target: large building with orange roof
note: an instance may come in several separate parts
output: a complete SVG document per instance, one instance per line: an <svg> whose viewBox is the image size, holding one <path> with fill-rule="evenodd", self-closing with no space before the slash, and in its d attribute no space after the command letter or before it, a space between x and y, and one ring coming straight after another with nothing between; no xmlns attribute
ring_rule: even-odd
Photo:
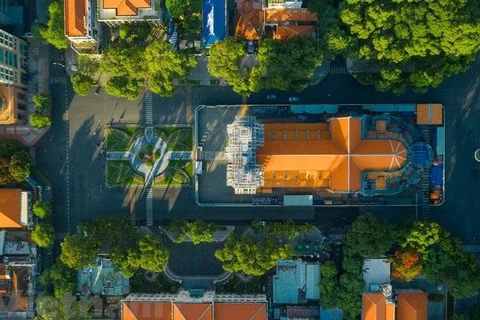
<svg viewBox="0 0 480 320"><path fill-rule="evenodd" d="M381 292L369 293L364 293L362 299L362 320L427 320L428 316L428 302L427 293L419 290L411 290L407 291L399 291L395 293L390 297Z"/></svg>
<svg viewBox="0 0 480 320"><path fill-rule="evenodd" d="M68 39L74 43L91 42L96 43L97 36L96 13L93 6L93 0L65 0L64 6L65 18L65 34Z"/></svg>
<svg viewBox="0 0 480 320"><path fill-rule="evenodd" d="M417 134L411 126L407 126L401 119L388 116L372 118L370 116L332 118L322 123L269 123L261 124L252 118L237 118L233 124L227 126L229 141L226 151L230 163L227 167L227 185L234 187L237 194L255 194L259 188L322 188L332 193L360 193L367 195L395 193L401 183L409 183L408 175L413 171L412 158L414 150L411 145L413 135ZM429 148L422 145L422 152Z"/></svg>
<svg viewBox="0 0 480 320"><path fill-rule="evenodd" d="M146 22L156 24L160 24L162 21L162 14L159 3L160 0L98 0L99 21L104 22L110 26L117 26L125 23Z"/></svg>
<svg viewBox="0 0 480 320"><path fill-rule="evenodd" d="M177 294L153 295L142 295L130 294L121 304L121 319L124 320L267 320L267 301L265 295L250 295L246 296L234 295L216 295L212 292L206 292L204 296L200 297L191 297L187 291L181 291Z"/></svg>

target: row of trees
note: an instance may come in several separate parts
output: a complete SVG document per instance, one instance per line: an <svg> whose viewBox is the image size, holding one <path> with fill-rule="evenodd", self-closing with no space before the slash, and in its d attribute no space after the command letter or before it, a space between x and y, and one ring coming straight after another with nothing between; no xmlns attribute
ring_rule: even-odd
<svg viewBox="0 0 480 320"><path fill-rule="evenodd" d="M184 241L188 238L196 245L203 242L212 242L214 239L214 233L220 228L214 223L208 223L200 220L196 220L191 222L180 219L178 219L171 222L166 228L166 230L174 234L174 239L172 240L176 243L180 243Z"/></svg>
<svg viewBox="0 0 480 320"><path fill-rule="evenodd" d="M14 140L0 140L0 185L5 185L14 182L21 182L25 180L30 174L30 169L32 161L31 155L20 147Z"/></svg>
<svg viewBox="0 0 480 320"><path fill-rule="evenodd" d="M93 265L100 252L104 252L109 253L112 261L119 269L124 276L128 278L132 276L139 269L143 269L158 272L162 271L168 261L169 253L161 241L155 235L137 233L135 229L124 219L100 219L83 224L79 226L80 233L67 236L61 244L62 251L60 257L61 262L71 268L78 270L86 266Z"/></svg>
<svg viewBox="0 0 480 320"><path fill-rule="evenodd" d="M254 92L264 89L294 90L300 91L308 87L310 83L316 68L322 64L323 59L319 44L315 39L306 37L296 37L285 41L266 39L262 40L258 49L257 62L249 64L245 56L244 42L233 38L228 38L223 41L215 43L210 50L208 69L211 74L218 78L225 78L237 93L247 96Z"/></svg>
<svg viewBox="0 0 480 320"><path fill-rule="evenodd" d="M55 231L53 226L51 222L44 222L37 223L31 233L31 237L34 242L40 247L45 248L52 246L54 242L55 238ZM43 220L47 219L52 213L52 204L47 201L44 200L35 202L32 209L35 216Z"/></svg>
<svg viewBox="0 0 480 320"><path fill-rule="evenodd" d="M474 59L480 48L480 4L479 0L469 1L403 0L374 2L367 0L344 0L340 2L332 0L308 2L309 9L317 13L320 27L321 43L323 51L330 55L342 54L350 58L366 60L380 66L380 72L359 74L357 79L364 84L373 85L380 91L391 90L399 95L409 89L424 92L430 87L436 87L447 77L466 70Z"/></svg>
<svg viewBox="0 0 480 320"><path fill-rule="evenodd" d="M47 127L51 125L51 119L48 113L51 106L51 99L49 95L45 94L37 94L32 97L32 100L36 108L35 112L30 115L30 123L33 128L41 129Z"/></svg>
<svg viewBox="0 0 480 320"><path fill-rule="evenodd" d="M133 45L127 40L121 39L110 44L104 51L100 60L96 64L84 57L79 62L80 67L79 72L72 76L72 81L75 92L81 95L87 95L94 82L93 75L98 72L106 74L111 77L106 84L105 89L108 94L134 100L138 98L139 92L139 83L144 83L153 92L162 96L172 96L174 92L174 80L185 81L189 71L196 65L196 60L182 52L176 51L169 43L154 39L150 44L138 43Z"/></svg>
<svg viewBox="0 0 480 320"><path fill-rule="evenodd" d="M478 259L473 255L464 253L461 246L460 240L452 237L435 222L419 222L390 225L370 214L366 214L359 217L353 224L347 235L344 250L344 256L341 267L330 261L322 265L321 270L322 280L320 284L320 302L323 308L338 308L343 309L346 319L354 319L358 316L361 309L361 297L364 287L364 282L362 278L362 266L364 258L376 258L384 256L391 256L390 260L393 268L392 277L401 281L409 281L422 274L431 282L444 284L450 289L450 293L457 298L471 297L477 295L480 284L480 265Z"/></svg>

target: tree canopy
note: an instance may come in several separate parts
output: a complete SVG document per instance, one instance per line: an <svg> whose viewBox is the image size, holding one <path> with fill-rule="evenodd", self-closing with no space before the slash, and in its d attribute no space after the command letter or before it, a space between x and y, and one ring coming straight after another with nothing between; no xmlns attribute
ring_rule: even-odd
<svg viewBox="0 0 480 320"><path fill-rule="evenodd" d="M73 269L78 270L86 266L93 266L94 260L98 255L98 245L92 241L88 241L89 239L82 234L76 234L72 235L68 235L61 244L61 249L60 259L64 264Z"/></svg>
<svg viewBox="0 0 480 320"><path fill-rule="evenodd" d="M42 38L54 46L58 49L66 49L68 46L68 41L65 36L64 25L64 7L63 2L56 0L50 3L48 7L49 19L46 27L42 26L40 27L39 32Z"/></svg>
<svg viewBox="0 0 480 320"><path fill-rule="evenodd" d="M25 151L21 150L17 143L12 140L6 140L0 139L0 185L5 185L11 182L21 182L25 180L30 174L30 168L32 160L31 155Z"/></svg>
<svg viewBox="0 0 480 320"><path fill-rule="evenodd" d="M266 232L267 236L279 238L286 238L292 240L299 236L302 232L309 233L313 231L313 225L307 223L301 224L297 224L291 219L286 220L288 221L280 222L264 221L256 220L252 221L252 227L255 231L260 232Z"/></svg>
<svg viewBox="0 0 480 320"><path fill-rule="evenodd" d="M180 219L176 219L169 224L166 228L167 230L175 235L174 242L179 243L183 242L188 237L195 245L204 242L213 242L214 233L218 230L218 226L214 223L209 223L199 220L193 221L191 222Z"/></svg>
<svg viewBox="0 0 480 320"><path fill-rule="evenodd" d="M410 250L396 250L395 257L391 260L392 266L392 278L405 281L410 281L419 276L422 271L423 267L420 260L420 253L414 250L408 249Z"/></svg>
<svg viewBox="0 0 480 320"><path fill-rule="evenodd" d="M168 11L171 16L175 18L179 18L184 17L184 15L189 13L196 12L200 12L202 4L202 0L166 0L165 4Z"/></svg>
<svg viewBox="0 0 480 320"><path fill-rule="evenodd" d="M48 201L43 200L39 201L36 201L32 208L34 215L42 219L43 219L50 215L52 211L52 204Z"/></svg>
<svg viewBox="0 0 480 320"><path fill-rule="evenodd" d="M81 96L87 96L90 91L92 86L95 82L93 78L91 76L84 74L80 72L76 72L71 78L72 85L75 92L76 93Z"/></svg>
<svg viewBox="0 0 480 320"><path fill-rule="evenodd" d="M384 221L378 219L370 213L359 216L352 224L351 229L347 234L346 250L350 252L355 252L365 258L369 258L383 256L391 248L393 241L390 236L389 225Z"/></svg>
<svg viewBox="0 0 480 320"><path fill-rule="evenodd" d="M77 285L77 272L64 264L60 261L56 261L50 268L44 270L41 274L39 278L39 282L41 286L44 291L49 293L53 293L55 298L60 299L66 294L71 293L76 289Z"/></svg>
<svg viewBox="0 0 480 320"><path fill-rule="evenodd" d="M100 60L97 58L90 55L84 54L80 54L77 56L78 62L78 72L79 72L84 75L92 77L96 75L99 70L100 66Z"/></svg>
<svg viewBox="0 0 480 320"><path fill-rule="evenodd" d="M48 223L40 223L35 226L35 227L31 233L32 240L40 247L44 248L52 246L54 242L55 236L55 231L52 224Z"/></svg>
<svg viewBox="0 0 480 320"><path fill-rule="evenodd" d="M51 104L51 98L49 95L45 94L37 94L32 97L32 101L36 107L42 111L46 110L46 109L50 108Z"/></svg>
<svg viewBox="0 0 480 320"><path fill-rule="evenodd" d="M51 120L50 116L39 112L35 112L30 115L30 125L34 128L40 129L45 128L51 125Z"/></svg>
<svg viewBox="0 0 480 320"><path fill-rule="evenodd" d="M223 262L223 269L230 272L241 272L250 275L259 276L264 274L275 266L278 260L288 258L293 255L293 251L289 244L285 244L280 242L269 239L262 241L253 239L252 237L246 236L241 237L231 234L227 240L224 247L215 252L216 258Z"/></svg>
<svg viewBox="0 0 480 320"><path fill-rule="evenodd" d="M445 77L466 70L480 48L480 2L476 0L445 1L427 0L394 0L375 2L368 0L344 0L339 7L339 15L342 23L339 29L337 24L333 24L326 37L330 37L329 47L337 46L352 58L373 61L381 66L381 73L359 75L358 79L367 84L374 84L377 89L383 91L392 90L396 93L401 93L408 89L424 92L430 87L437 87Z"/></svg>
<svg viewBox="0 0 480 320"><path fill-rule="evenodd" d="M103 72L112 76L126 76L135 78L143 75L145 70L144 65L144 46L138 45L133 46L125 41L116 41L108 45L103 52L100 63L100 70Z"/></svg>
<svg viewBox="0 0 480 320"><path fill-rule="evenodd" d="M126 98L129 100L133 100L137 99L139 95L139 91L138 80L134 79L124 76L114 76L108 80L105 86L105 91L109 94L113 96L121 97Z"/></svg>
<svg viewBox="0 0 480 320"><path fill-rule="evenodd" d="M89 312L93 306L92 301L83 299L78 300L74 295L66 295L60 299L56 299L50 296L42 294L36 300L36 320L85 320L93 318Z"/></svg>

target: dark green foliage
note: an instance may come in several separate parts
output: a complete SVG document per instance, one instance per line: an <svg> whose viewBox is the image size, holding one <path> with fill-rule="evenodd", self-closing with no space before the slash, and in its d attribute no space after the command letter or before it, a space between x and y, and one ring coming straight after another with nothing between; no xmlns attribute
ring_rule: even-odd
<svg viewBox="0 0 480 320"><path fill-rule="evenodd" d="M30 174L30 168L32 160L30 154L20 149L18 145L15 141L11 140L0 140L0 185L4 185L13 182L21 182L25 180Z"/></svg>
<svg viewBox="0 0 480 320"><path fill-rule="evenodd" d="M202 3L201 0L166 0L166 7L170 15L175 18L179 18L182 17L187 14L196 12L200 12Z"/></svg>
<svg viewBox="0 0 480 320"><path fill-rule="evenodd" d="M131 34L131 28L129 24L122 24L119 28L119 36L120 38L125 40L128 39Z"/></svg>
<svg viewBox="0 0 480 320"><path fill-rule="evenodd" d="M37 108L42 111L47 110L51 105L51 99L49 95L45 94L37 94L32 97L32 101L36 107Z"/></svg>
<svg viewBox="0 0 480 320"><path fill-rule="evenodd" d="M214 234L218 229L217 225L213 223L209 223L199 220L194 221L190 222L184 220L178 219L171 222L166 228L170 232L175 234L174 242L179 243L183 242L187 236L195 245L203 242L212 242Z"/></svg>
<svg viewBox="0 0 480 320"><path fill-rule="evenodd" d="M147 145L146 145L145 149L148 154L152 153L153 149L153 146L149 144Z"/></svg>
<svg viewBox="0 0 480 320"><path fill-rule="evenodd" d="M112 76L123 76L131 78L135 78L143 75L145 71L144 66L145 66L144 59L144 53L145 47L139 44L132 45L125 41L118 41L113 43L112 43L103 51L100 66L101 71Z"/></svg>
<svg viewBox="0 0 480 320"><path fill-rule="evenodd" d="M362 83L373 84L380 91L391 90L399 95L409 88L423 93L430 87L436 87L447 77L466 70L480 49L480 2L476 0L471 1L393 0L376 2L368 1L345 1L341 2L339 15L343 24L340 29L334 23L327 33L328 46L339 53L345 52L353 58L373 61L381 65L382 71L378 74L359 75Z"/></svg>
<svg viewBox="0 0 480 320"><path fill-rule="evenodd" d="M77 285L77 274L75 270L70 268L60 261L56 261L51 267L47 269L42 272L39 278L39 282L43 290L48 292L52 292L55 298L59 299L63 297L66 293L72 293L76 289Z"/></svg>
<svg viewBox="0 0 480 320"><path fill-rule="evenodd" d="M82 96L86 96L90 91L92 86L95 82L93 78L91 76L78 72L71 77L71 80L74 91L79 95Z"/></svg>
<svg viewBox="0 0 480 320"><path fill-rule="evenodd" d="M39 112L35 112L30 115L30 124L33 128L40 129L45 128L51 125L51 120L50 116Z"/></svg>
<svg viewBox="0 0 480 320"><path fill-rule="evenodd" d="M139 38L141 40L146 40L150 34L152 29L150 25L147 23L141 23L136 30L136 34Z"/></svg>
<svg viewBox="0 0 480 320"><path fill-rule="evenodd" d="M145 153L143 152L139 152L138 155L138 159L143 160L145 157Z"/></svg>
<svg viewBox="0 0 480 320"><path fill-rule="evenodd" d="M91 238L86 237L82 234L75 234L73 235L69 235L65 238L61 244L62 251L60 257L61 262L62 262L69 267L78 270L86 266L94 266L94 260L98 255L99 252L98 245L95 241L91 241Z"/></svg>
<svg viewBox="0 0 480 320"><path fill-rule="evenodd" d="M98 72L100 67L100 63L99 59L90 55L83 54L79 54L77 57L78 61L78 69L80 73L87 76L94 77L97 73Z"/></svg>
<svg viewBox="0 0 480 320"><path fill-rule="evenodd" d="M43 39L54 46L58 49L66 49L68 46L68 41L65 36L64 25L64 5L62 1L55 0L50 3L48 7L49 16L49 20L47 23L47 27L40 26L36 27L35 33L39 33Z"/></svg>
<svg viewBox="0 0 480 320"><path fill-rule="evenodd" d="M246 236L241 237L231 234L227 240L225 246L215 252L216 258L223 262L223 269L229 272L241 272L250 275L260 276L264 274L269 270L275 267L276 263L281 259L286 259L293 256L293 251L289 244L285 244L271 239L267 239L262 241L254 240L252 237Z"/></svg>
<svg viewBox="0 0 480 320"><path fill-rule="evenodd" d="M371 214L363 214L356 219L352 224L351 230L347 234L347 242L345 250L348 252L357 253L365 258L374 258L385 255L386 252L391 248L393 241L390 235L390 226L385 221L377 219Z"/></svg>
<svg viewBox="0 0 480 320"><path fill-rule="evenodd" d="M43 219L50 215L52 211L52 205L50 202L46 201L42 200L44 201L37 201L33 206L33 211L34 215L42 219Z"/></svg>
<svg viewBox="0 0 480 320"><path fill-rule="evenodd" d="M109 94L113 96L126 98L132 101L138 98L139 92L138 80L130 78L126 76L114 76L108 80L105 86L105 91Z"/></svg>
<svg viewBox="0 0 480 320"><path fill-rule="evenodd" d="M52 224L48 223L40 223L35 226L35 227L31 233L32 240L40 247L45 248L52 246L54 242L55 236L55 231Z"/></svg>
<svg viewBox="0 0 480 320"><path fill-rule="evenodd" d="M267 221L261 222L260 220L256 220L252 221L252 227L255 231L260 232L265 232L269 236L280 238L286 238L292 240L299 236L303 232L308 233L313 231L313 225L307 223L303 224L297 224L291 219L286 220L288 221L282 222L273 222Z"/></svg>

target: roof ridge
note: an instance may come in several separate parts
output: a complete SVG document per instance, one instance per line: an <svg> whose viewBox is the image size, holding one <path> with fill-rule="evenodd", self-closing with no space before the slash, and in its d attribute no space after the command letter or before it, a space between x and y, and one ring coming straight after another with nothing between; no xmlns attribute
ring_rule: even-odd
<svg viewBox="0 0 480 320"><path fill-rule="evenodd" d="M258 315L261 310L265 308L265 306L262 302L261 306L257 311L250 319L251 320L252 320Z"/></svg>

